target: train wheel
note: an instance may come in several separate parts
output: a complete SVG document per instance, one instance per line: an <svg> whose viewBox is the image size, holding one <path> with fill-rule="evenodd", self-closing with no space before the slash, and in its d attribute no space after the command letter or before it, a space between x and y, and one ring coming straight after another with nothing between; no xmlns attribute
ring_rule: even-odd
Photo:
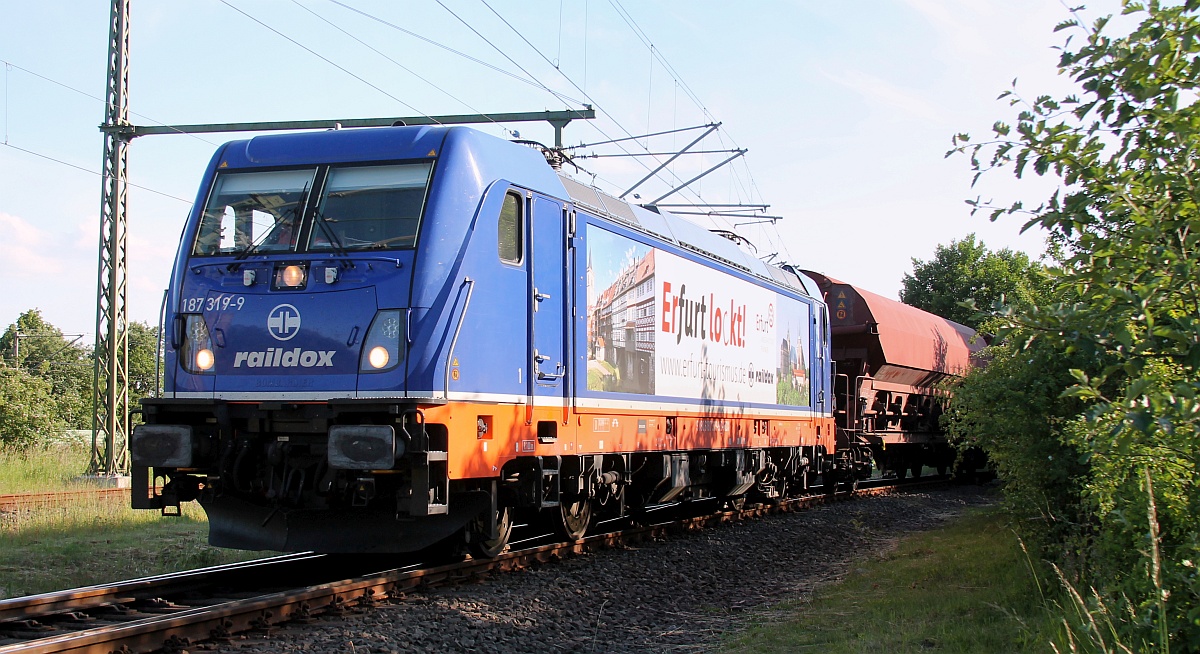
<svg viewBox="0 0 1200 654"><path fill-rule="evenodd" d="M911 470L911 474L914 479L918 479L922 476L923 468L921 464L917 463L912 466Z"/></svg>
<svg viewBox="0 0 1200 654"><path fill-rule="evenodd" d="M942 464L937 466L936 469L938 476L946 476L948 469L946 465Z"/></svg>
<svg viewBox="0 0 1200 654"><path fill-rule="evenodd" d="M583 537L589 528L592 516L592 506L590 500L586 498L577 498L569 502L564 498L560 505L561 515L561 533L568 538L577 540Z"/></svg>
<svg viewBox="0 0 1200 654"><path fill-rule="evenodd" d="M468 552L475 558L493 558L499 555L507 548L513 529L513 522L510 507L498 507L496 519L497 535L494 539L488 538L490 527L489 521L483 516L472 522L469 528L470 541L468 543Z"/></svg>

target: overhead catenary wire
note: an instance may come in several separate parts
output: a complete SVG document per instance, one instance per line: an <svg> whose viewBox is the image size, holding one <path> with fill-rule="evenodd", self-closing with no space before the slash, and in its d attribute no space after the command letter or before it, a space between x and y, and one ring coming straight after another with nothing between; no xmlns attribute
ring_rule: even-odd
<svg viewBox="0 0 1200 654"><path fill-rule="evenodd" d="M302 4L297 0L291 0L293 4L303 9L326 24L400 68L455 101L469 108L473 112L490 120L495 124L500 124L485 113L440 86L377 48L369 44L335 23ZM509 134L513 133L509 128L504 128Z"/></svg>
<svg viewBox="0 0 1200 654"><path fill-rule="evenodd" d="M338 0L329 0L335 5L435 46L541 89L563 102L583 103L551 87L458 13L441 0L437 0L437 4L524 74L524 78L500 67L473 57ZM620 17L650 52L650 83L647 113L647 125L652 120L653 80L653 68L656 60L672 75L677 94L680 88L706 116L710 114L697 95L678 74L624 7L617 1L609 0ZM602 113L632 140L636 140L617 118L609 113L566 74L561 68L562 6L559 13L558 56L552 60L538 48L485 0L480 1L544 60L587 98L596 109ZM224 4L276 34L349 75L423 115L428 115L378 86L235 6L228 0L220 0ZM373 51L459 103L469 107L468 103L410 69L321 15L293 0L296 4L341 33ZM648 156L655 159L667 154L651 152L648 135L644 154L631 152L622 146L617 146L647 170L651 170L651 166L637 159ZM681 192L700 201L702 197L696 189L684 185L671 189L670 194ZM743 182L735 172L730 175L737 195ZM682 181L672 168L662 173L675 179L677 184ZM592 123L593 128L607 137L605 129ZM610 139L610 142L617 143L626 139ZM704 154L710 151L699 151L695 154ZM601 179L598 175L592 174L594 179ZM690 179L695 182L701 175Z"/></svg>
<svg viewBox="0 0 1200 654"><path fill-rule="evenodd" d="M11 62L0 59L0 63L5 65L6 71L14 69L40 79L82 96L96 101L102 104L106 102L105 99L39 73ZM159 126L169 127L167 124L141 113L130 111L130 114L135 115ZM186 135L212 146L216 146L216 143L193 134ZM6 75L6 119L5 142L8 142L7 121L7 73Z"/></svg>
<svg viewBox="0 0 1200 654"><path fill-rule="evenodd" d="M2 146L64 166L97 176L103 177L104 173L59 159L33 150L15 145L10 142L8 130L8 71L17 70L85 97L103 104L105 99L6 60L0 60L4 64L6 72L5 105L5 137ZM127 183L131 187L136 188L190 205L193 201L145 186L133 183ZM160 125L164 124L145 115L134 112L130 113ZM198 140L215 146L211 141L193 135L189 135Z"/></svg>
<svg viewBox="0 0 1200 654"><path fill-rule="evenodd" d="M329 0L335 4L369 19L467 59L535 86L549 93L561 101L567 101L583 104L580 101L549 87L461 16L439 0L438 4L451 15L530 78L527 79L449 47L369 13L356 8L338 0ZM604 114L626 134L631 134L617 119L606 111L566 74L562 72L560 62L552 60L526 39L524 35L485 1L485 5L540 56L588 99L597 110ZM687 193L698 198L693 189L682 189ZM603 129L593 124L593 128L608 137ZM670 170L670 175L676 179L681 179ZM646 164L639 162L648 170L651 169Z"/></svg>
<svg viewBox="0 0 1200 654"><path fill-rule="evenodd" d="M526 78L473 57L351 6L339 0L329 0L336 5L448 51L496 71L524 81L550 94L560 101L582 103L549 86L481 31L441 0L437 0L438 5L524 74ZM681 89L705 116L712 115L704 104L655 46L648 36L618 0L609 1L625 23L650 52L650 81L647 111L647 125L652 121L653 81L653 67L656 60L672 75L676 94ZM561 5L558 18L559 26L557 55L553 60L530 42L527 37L485 0L481 0L486 7L548 64L586 97L590 100L592 105L609 119L632 140L636 140L618 119L592 98L562 70L561 57L562 23L563 19ZM702 201L702 190L688 186L716 169L730 163L735 157L730 157L717 166L706 171L683 183L673 167L660 166L654 173L662 172L676 180L677 185L662 197L681 192ZM334 24L310 9L300 6L345 35L375 52L465 106L471 106L439 86L422 77L352 34L347 30ZM759 196L752 174L747 167L748 181L743 179L738 170L731 169L729 177L730 185L729 194L739 199ZM667 153L651 152L647 135L644 154L632 152L618 145L625 155L631 157L647 170L652 170L648 164L640 160L644 156L657 160ZM320 54L275 30L271 30L284 37L313 54ZM598 125L592 124L593 128L607 137L605 130ZM362 81L366 80L335 64L340 69ZM718 152L698 151L694 154L709 154ZM677 115L677 98L672 113ZM598 174L590 173L594 179L602 179ZM515 135L513 131L504 126L507 133ZM609 139L617 144L624 139ZM245 11L238 11L253 19ZM717 137L724 143L723 135ZM230 7L228 0L221 0ZM255 19L266 28L270 27ZM725 150L722 152L733 152L736 150ZM368 82L373 88L380 88ZM776 240L768 235L768 240ZM576 155L583 159L587 156ZM329 59L321 57L332 64Z"/></svg>
<svg viewBox="0 0 1200 654"><path fill-rule="evenodd" d="M617 158L654 156L655 157L668 156L679 154L678 150L670 151L652 152L654 151L612 154L595 154L597 153L574 155L573 159L583 159ZM735 150L689 150L683 153L685 155L708 154L721 154L733 152Z"/></svg>
<svg viewBox="0 0 1200 654"><path fill-rule="evenodd" d="M434 1L449 13L457 20L480 38L497 52L520 70L530 78L537 82L538 86L561 101L565 101L566 97L539 80L538 78L517 62L502 49L480 32L473 26L451 9L441 0Z"/></svg>
<svg viewBox="0 0 1200 654"><path fill-rule="evenodd" d="M636 140L642 138L665 135L711 127L712 123L700 125L690 127L675 129L648 134L627 137L572 146L567 146L563 149L576 149L589 148L601 145L605 145L630 140Z"/></svg>
<svg viewBox="0 0 1200 654"><path fill-rule="evenodd" d="M425 116L429 115L375 84L312 49L232 4L227 0L218 0L223 4L261 26L341 71L381 93L418 114Z"/></svg>
<svg viewBox="0 0 1200 654"><path fill-rule="evenodd" d="M4 127L4 143L8 144L8 119L9 115L8 106L8 90L9 74L12 69L12 65L5 61L5 82L4 105L5 126Z"/></svg>
<svg viewBox="0 0 1200 654"><path fill-rule="evenodd" d="M519 75L483 60L470 55L405 28L362 10L349 5L339 0L327 0L331 3L392 29L408 35L460 57L526 84L538 88L543 88L539 82ZM583 101L563 95L562 98L577 105L584 105Z"/></svg>
<svg viewBox="0 0 1200 654"><path fill-rule="evenodd" d="M103 177L104 173L71 163L31 150L17 146L7 142L0 143L0 145L59 164L84 172ZM126 182L129 186L188 204L189 206L193 204L192 201L144 186Z"/></svg>
<svg viewBox="0 0 1200 654"><path fill-rule="evenodd" d="M628 11L621 5L620 0L609 0L610 4L630 29L665 69L706 118L713 121L713 116L699 97L670 63L654 45L652 41ZM747 172L750 178L750 189L757 190L757 186L747 165ZM734 142L734 148L741 148L726 130L722 130L725 136L729 136ZM718 133L718 138L722 138L722 134Z"/></svg>
<svg viewBox="0 0 1200 654"><path fill-rule="evenodd" d="M630 131L598 102L588 94L568 75L559 68L555 67L556 71L570 84L584 95L593 107L612 121L614 125L632 139L637 140ZM545 61L553 67L551 60L538 48L518 29L485 0L479 0L486 7L537 54ZM615 144L627 139L614 139L598 125L592 123L591 126ZM643 166L647 171L651 170L650 166L641 160L635 159L639 165ZM695 195L694 190L690 189L682 189L689 193ZM624 146L618 145L621 150L628 153ZM441 0L437 0L439 5L445 6ZM676 180L681 179L672 173ZM461 21L465 23L462 18L455 15Z"/></svg>
<svg viewBox="0 0 1200 654"><path fill-rule="evenodd" d="M610 0L610 4L634 34L651 53L652 61L657 60L672 77L677 89L682 88L685 93L706 118L712 120L711 113L697 95L665 57L628 11L620 4L619 0ZM752 174L749 174L751 182L748 195L758 195L751 191L756 190ZM680 179L671 168L668 173L676 179ZM718 132L718 136L724 146L724 139L722 134ZM734 139L734 149L742 149L737 144ZM737 181L740 185L740 177Z"/></svg>

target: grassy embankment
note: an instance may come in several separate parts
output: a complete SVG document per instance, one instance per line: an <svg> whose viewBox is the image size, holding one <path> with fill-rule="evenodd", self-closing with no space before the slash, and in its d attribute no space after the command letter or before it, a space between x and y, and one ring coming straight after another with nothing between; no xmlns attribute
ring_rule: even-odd
<svg viewBox="0 0 1200 654"><path fill-rule="evenodd" d="M908 536L886 555L854 566L844 580L816 591L811 600L782 606L764 624L758 625L727 643L725 651L758 654L811 651L832 654L866 652L1047 652L1062 623L1049 610L1016 536L1004 525L1004 514L997 508L972 513L943 529Z"/></svg>
<svg viewBox="0 0 1200 654"><path fill-rule="evenodd" d="M104 499L92 498L64 507L0 513L0 599L256 558L270 553L224 550L207 546L207 524L202 510L192 502L185 505L182 517L173 518L161 517L157 511L133 511L127 497ZM77 479L88 463L88 449L75 447L50 450L33 454L0 453L0 494L83 489L89 487Z"/></svg>

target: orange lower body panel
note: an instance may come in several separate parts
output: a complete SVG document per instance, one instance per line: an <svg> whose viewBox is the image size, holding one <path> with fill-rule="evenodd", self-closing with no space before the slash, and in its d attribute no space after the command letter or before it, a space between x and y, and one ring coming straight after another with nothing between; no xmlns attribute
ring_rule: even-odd
<svg viewBox="0 0 1200 654"><path fill-rule="evenodd" d="M451 479L485 478L496 476L507 461L524 456L564 456L642 452L663 452L718 449L823 446L831 454L835 448L833 417L818 416L786 417L715 411L677 412L673 415L625 410L567 408L556 406L529 408L523 404L498 404L475 402L452 402L424 409L426 423L446 425L448 432L448 474Z"/></svg>

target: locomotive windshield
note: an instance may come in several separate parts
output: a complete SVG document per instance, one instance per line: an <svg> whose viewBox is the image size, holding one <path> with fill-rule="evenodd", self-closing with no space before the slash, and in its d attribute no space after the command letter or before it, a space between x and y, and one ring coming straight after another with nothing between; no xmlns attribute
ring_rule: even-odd
<svg viewBox="0 0 1200 654"><path fill-rule="evenodd" d="M398 165L347 167L331 168L314 222L309 244L309 250L322 250L338 248L345 250L410 247L414 245L428 185L431 163Z"/></svg>
<svg viewBox="0 0 1200 654"><path fill-rule="evenodd" d="M336 251L405 248L414 247L433 163L330 167L264 172L219 172L203 215L192 251L193 255L229 255L244 256L249 254L305 251ZM315 183L325 187L319 197L310 192Z"/></svg>
<svg viewBox="0 0 1200 654"><path fill-rule="evenodd" d="M245 173L223 173L218 176L201 221L193 251L194 255L244 254L251 252L295 251L305 202L314 177L315 169Z"/></svg>

